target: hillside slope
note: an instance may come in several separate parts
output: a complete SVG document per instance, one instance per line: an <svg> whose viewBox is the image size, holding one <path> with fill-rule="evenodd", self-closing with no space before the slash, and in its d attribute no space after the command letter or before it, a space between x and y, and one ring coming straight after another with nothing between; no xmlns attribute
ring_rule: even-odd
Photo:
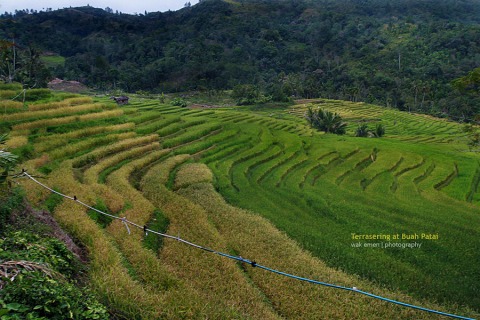
<svg viewBox="0 0 480 320"><path fill-rule="evenodd" d="M109 213L229 254L240 255L264 265L301 276L352 287L423 306L478 316L479 300L478 255L479 224L478 155L467 152L464 138L459 125L444 120L404 113L371 105L328 100L305 101L293 107L260 109L238 108L197 109L183 108L135 97L129 106L118 108L107 99L56 94L22 108L21 104L2 100L2 127L11 129L10 147L24 158L23 167L32 174L44 176L42 183ZM89 275L93 286L115 315L121 318L311 318L437 318L426 313L388 304L349 292L299 282L231 261L168 239L161 241L136 229L129 234L120 220L107 219L67 199L56 206L53 216L88 248L91 261ZM350 123L346 136L324 135L309 128L301 116L306 107L305 103L313 103L342 114ZM388 132L384 138L355 138L352 134L357 122L384 123ZM50 192L29 180L20 180L31 202L39 205L51 196ZM367 235L392 236L381 243L418 243L422 246L411 248L379 248ZM394 234L432 234L429 239L393 239ZM462 305L472 309L459 309L454 305ZM3 97L15 92L2 91Z"/></svg>
<svg viewBox="0 0 480 320"><path fill-rule="evenodd" d="M46 52L58 54L57 64L50 68L54 76L78 81L103 90L119 88L131 92L138 90L169 91L231 89L238 84L254 84L261 90L277 99L291 97L327 97L355 101L363 101L396 108L461 117L470 117L478 112L478 96L457 92L451 86L451 81L466 74L477 66L480 52L480 2L476 0L432 0L306 1L278 1L248 0L236 1L206 0L196 5L174 12L129 15L104 11L90 7L70 8L49 12L26 13L21 11L14 15L2 15L0 22L0 38L11 40L13 34L16 42L26 49L31 46ZM56 57L48 56L48 62Z"/></svg>

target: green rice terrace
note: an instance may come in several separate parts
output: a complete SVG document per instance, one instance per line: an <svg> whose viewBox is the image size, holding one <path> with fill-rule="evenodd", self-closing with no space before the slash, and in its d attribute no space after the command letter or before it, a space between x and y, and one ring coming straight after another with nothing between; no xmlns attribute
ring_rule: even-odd
<svg viewBox="0 0 480 320"><path fill-rule="evenodd" d="M132 98L129 105L118 107L108 98L44 92L24 104L10 100L19 93L13 88L0 91L1 130L9 132L8 148L24 158L21 166L46 185L111 214L225 253L241 256L266 266L303 277L359 289L400 301L470 317L478 317L480 309L480 189L480 156L469 150L462 125L442 119L402 112L367 104L322 99L301 101L290 107L211 107L182 108L150 99ZM58 200L52 211L54 218L87 249L89 258L88 277L94 292L119 318L136 319L178 318L189 319L439 319L437 315L392 304L355 293L297 281L215 255L170 239L162 239L133 228L130 235L121 221L102 216L69 200ZM340 114L348 124L346 135L325 134L310 127L303 116L308 106L319 107ZM19 179L30 202L38 207L55 196L29 179ZM355 138L355 130L360 123L385 125L386 135L380 138Z"/></svg>

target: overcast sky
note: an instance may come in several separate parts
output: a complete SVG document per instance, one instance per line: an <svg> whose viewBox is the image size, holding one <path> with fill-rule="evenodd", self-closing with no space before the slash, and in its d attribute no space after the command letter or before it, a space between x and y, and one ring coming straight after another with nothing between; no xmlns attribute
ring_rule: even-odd
<svg viewBox="0 0 480 320"><path fill-rule="evenodd" d="M59 9L57 8L84 6L89 5L98 8L103 8L110 7L115 11L117 10L124 13L138 13L163 11L162 12L170 10L174 11L184 7L185 3L189 2L193 5L199 2L196 0L137 0L135 1L129 0L118 1L108 0L38 0L34 1L30 0L0 0L0 13L9 12L13 12L16 10L29 9L40 10L48 8Z"/></svg>

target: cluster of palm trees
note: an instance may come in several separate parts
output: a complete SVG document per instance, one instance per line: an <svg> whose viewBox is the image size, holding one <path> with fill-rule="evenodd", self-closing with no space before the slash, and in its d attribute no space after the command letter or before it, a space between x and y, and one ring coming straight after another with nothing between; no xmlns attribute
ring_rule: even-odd
<svg viewBox="0 0 480 320"><path fill-rule="evenodd" d="M319 107L315 110L309 107L305 113L305 117L309 123L312 128L315 128L326 133L345 134L346 132L347 123L343 121L342 117L338 113L334 113L330 111L323 109ZM370 129L366 123L363 123L358 126L355 136L360 137L382 137L385 133L385 127L381 124L377 124L374 129Z"/></svg>
<svg viewBox="0 0 480 320"><path fill-rule="evenodd" d="M374 129L370 129L366 123L361 123L358 127L356 131L356 136L359 137L382 137L385 133L385 127L381 124L376 124L375 128Z"/></svg>
<svg viewBox="0 0 480 320"><path fill-rule="evenodd" d="M326 132L324 133L345 134L346 132L347 123L343 121L342 117L338 114L321 108L317 108L317 110L313 110L310 106L305 113L305 117L309 123L311 127Z"/></svg>

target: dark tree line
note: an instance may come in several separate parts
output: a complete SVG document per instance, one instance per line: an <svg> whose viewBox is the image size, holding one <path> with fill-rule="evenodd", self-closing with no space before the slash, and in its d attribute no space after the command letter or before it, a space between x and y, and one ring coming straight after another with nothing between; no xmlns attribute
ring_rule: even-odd
<svg viewBox="0 0 480 320"><path fill-rule="evenodd" d="M66 58L66 63L52 71L55 76L83 82L98 89L120 88L128 91L145 90L161 92L212 89L231 89L239 85L251 84L264 95L280 100L296 97L325 97L370 102L405 110L466 118L478 113L479 95L465 94L452 85L452 81L465 75L479 66L480 46L480 2L476 0L382 0L344 1L280 0L276 1L256 0L240 0L234 4L218 0L205 0L200 3L175 12L128 15L87 7L14 15L3 15L0 24L0 36L6 39L13 34L23 44L32 44L47 51L53 51Z"/></svg>

